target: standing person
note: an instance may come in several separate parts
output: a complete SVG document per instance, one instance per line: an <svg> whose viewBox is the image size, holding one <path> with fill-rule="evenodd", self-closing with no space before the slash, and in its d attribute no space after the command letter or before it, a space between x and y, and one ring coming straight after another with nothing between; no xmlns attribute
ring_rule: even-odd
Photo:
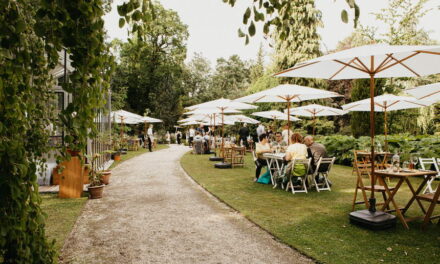
<svg viewBox="0 0 440 264"><path fill-rule="evenodd" d="M271 147L268 141L267 135L262 133L259 137L259 143L256 143L256 148L255 152L257 156L257 160L256 164L257 166L256 170L255 179L254 181L258 181L259 177L260 177L261 169L265 166L267 166L267 162L266 160L263 156L264 153L268 153L272 152Z"/></svg>
<svg viewBox="0 0 440 264"><path fill-rule="evenodd" d="M189 130L189 139L188 144L189 142L189 147L192 147L192 143L195 136L195 132L196 132L194 128L193 127L192 125Z"/></svg>
<svg viewBox="0 0 440 264"><path fill-rule="evenodd" d="M151 152L151 150L150 144L153 145L154 143L154 138L153 125L150 125L150 126L147 131L148 138L151 139L148 142L148 150L149 148Z"/></svg>
<svg viewBox="0 0 440 264"><path fill-rule="evenodd" d="M152 142L151 138L147 132L146 141L147 145L148 143L148 148L151 153L152 151Z"/></svg>
<svg viewBox="0 0 440 264"><path fill-rule="evenodd" d="M179 145L181 145L182 134L181 131L177 131L176 138L178 146Z"/></svg>
<svg viewBox="0 0 440 264"><path fill-rule="evenodd" d="M258 139L260 138L260 135L265 134L265 128L263 124L261 123L260 123L256 130Z"/></svg>
<svg viewBox="0 0 440 264"><path fill-rule="evenodd" d="M168 145L169 145L171 141L171 137L169 131L167 131L166 134L166 140Z"/></svg>
<svg viewBox="0 0 440 264"><path fill-rule="evenodd" d="M288 128L289 130L289 128L287 124L286 124L283 129L282 132L283 140L288 144L289 144L289 133L290 135L291 136L293 135L293 131L291 130L290 129L290 134ZM290 143L292 143L291 141Z"/></svg>
<svg viewBox="0 0 440 264"><path fill-rule="evenodd" d="M245 122L241 128L240 127L239 134L239 143L241 140L244 144L247 150L248 147L249 148L248 142L248 138L250 133L246 123Z"/></svg>

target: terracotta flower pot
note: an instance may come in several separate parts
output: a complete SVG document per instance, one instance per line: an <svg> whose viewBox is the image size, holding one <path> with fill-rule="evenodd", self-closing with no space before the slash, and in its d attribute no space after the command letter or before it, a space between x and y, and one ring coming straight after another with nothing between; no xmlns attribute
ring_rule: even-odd
<svg viewBox="0 0 440 264"><path fill-rule="evenodd" d="M98 186L88 186L89 196L90 199L97 199L102 198L103 190L105 185L102 185Z"/></svg>
<svg viewBox="0 0 440 264"><path fill-rule="evenodd" d="M121 158L120 154L114 154L114 161L120 161L121 159Z"/></svg>
<svg viewBox="0 0 440 264"><path fill-rule="evenodd" d="M111 172L112 171L107 170L99 172L102 174L101 178L101 182L106 185L108 185L110 180Z"/></svg>

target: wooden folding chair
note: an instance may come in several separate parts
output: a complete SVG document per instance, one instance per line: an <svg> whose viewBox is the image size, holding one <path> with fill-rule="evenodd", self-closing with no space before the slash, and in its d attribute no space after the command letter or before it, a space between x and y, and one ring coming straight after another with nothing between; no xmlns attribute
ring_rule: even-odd
<svg viewBox="0 0 440 264"><path fill-rule="evenodd" d="M354 150L354 158L353 165L356 172L357 179L356 182L356 186L353 200L352 205L352 211L356 210L355 209L355 205L360 204L365 204L367 209L369 208L369 204L366 191L371 192L371 184L372 179L371 175L371 161L369 157L364 155L359 155L359 152L363 152L365 151ZM375 184L374 186L375 192L380 192L385 202L387 199L385 187L381 185ZM357 201L357 195L360 190L362 194L363 201ZM370 181L366 186L363 181L366 175ZM392 191L395 189L393 187L389 187L390 191ZM376 205L380 205L384 203L379 203ZM386 208L389 209L389 207Z"/></svg>
<svg viewBox="0 0 440 264"><path fill-rule="evenodd" d="M310 166L311 162L311 158L307 158L309 159L295 159L291 161L291 168L289 165L288 168L290 167L289 176L289 180L286 187L286 192L290 188L293 194L302 192L307 193L308 193L307 188L307 178L309 174ZM295 166L295 165L299 165L301 164L305 166L305 173L302 175L293 175L292 171L294 170ZM294 177L300 178L300 183L294 183L293 180Z"/></svg>
<svg viewBox="0 0 440 264"><path fill-rule="evenodd" d="M239 166L244 167L244 161L245 151L246 151L245 147L233 147L232 158L232 163L231 161L232 167L234 167Z"/></svg>
<svg viewBox="0 0 440 264"><path fill-rule="evenodd" d="M436 191L434 193L430 193L418 195L417 196L418 199L424 201L430 202L430 204L428 210L427 210L425 215L424 220L422 227L424 229L426 229L427 225L432 221L430 220L439 219L437 225L439 225L440 227L440 214L436 215L433 215L434 210L436 205L440 203L440 186L438 186Z"/></svg>
<svg viewBox="0 0 440 264"><path fill-rule="evenodd" d="M335 161L335 157L331 158L323 158L321 157L318 161L316 168L312 175L312 180L317 191L318 192L326 190L331 191L331 190L328 178L331 169ZM316 178L320 176L324 177L323 178L323 182L318 182L317 183Z"/></svg>
<svg viewBox="0 0 440 264"><path fill-rule="evenodd" d="M232 165L233 159L233 148L229 147L228 148L224 148L223 154L224 162L225 163L231 163Z"/></svg>
<svg viewBox="0 0 440 264"><path fill-rule="evenodd" d="M423 193L434 193L432 186L433 181L437 178L440 178L440 168L439 164L440 159L438 160L437 160L434 158L419 158L420 165L423 170L430 170L435 169L433 170L437 171L437 175L428 180L425 190L424 189Z"/></svg>

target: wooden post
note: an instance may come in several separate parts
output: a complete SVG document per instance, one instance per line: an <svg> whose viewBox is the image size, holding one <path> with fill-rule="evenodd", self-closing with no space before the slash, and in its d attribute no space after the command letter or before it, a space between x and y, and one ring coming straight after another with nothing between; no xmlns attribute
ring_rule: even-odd
<svg viewBox="0 0 440 264"><path fill-rule="evenodd" d="M387 117L387 103L385 100L384 105L384 121L385 125L384 129L385 139L385 152L388 152L388 147L387 136L388 132Z"/></svg>
<svg viewBox="0 0 440 264"><path fill-rule="evenodd" d="M314 112L313 115L313 134L312 132L313 136L315 136L315 132L316 120L316 116Z"/></svg>
<svg viewBox="0 0 440 264"><path fill-rule="evenodd" d="M372 212L376 212L375 201L375 155L374 151L375 151L374 147L375 127L375 122L374 101L375 87L374 72L370 73L370 126L371 148L371 178L372 176L371 185L371 189L370 206L369 210ZM371 63L372 71L374 68L374 56L371 56Z"/></svg>
<svg viewBox="0 0 440 264"><path fill-rule="evenodd" d="M61 176L59 188L59 198L80 198L82 194L83 190L83 183L84 181L83 176L84 170L81 164L79 157L73 156L75 157L71 157L71 160L62 162L61 165L64 166L64 169Z"/></svg>
<svg viewBox="0 0 440 264"><path fill-rule="evenodd" d="M290 107L291 103L290 100L292 99L288 98L287 99L287 111L288 117L287 115L288 123L288 145L290 145L291 138L290 137Z"/></svg>

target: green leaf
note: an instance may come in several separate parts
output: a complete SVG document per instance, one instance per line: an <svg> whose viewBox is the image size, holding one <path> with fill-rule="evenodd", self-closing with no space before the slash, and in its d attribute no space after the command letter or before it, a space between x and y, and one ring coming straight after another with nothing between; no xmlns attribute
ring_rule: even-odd
<svg viewBox="0 0 440 264"><path fill-rule="evenodd" d="M141 12L138 10L137 10L133 13L132 17L134 21L139 21L141 17Z"/></svg>
<svg viewBox="0 0 440 264"><path fill-rule="evenodd" d="M348 12L344 9L341 13L341 19L344 23L348 23Z"/></svg>
<svg viewBox="0 0 440 264"><path fill-rule="evenodd" d="M245 35L240 28L239 30L238 28L238 35L240 38L245 37Z"/></svg>
<svg viewBox="0 0 440 264"><path fill-rule="evenodd" d="M253 21L252 20L250 27L249 25L248 31L250 36L254 36L256 31L255 25Z"/></svg>
<svg viewBox="0 0 440 264"><path fill-rule="evenodd" d="M20 19L20 20L17 21L15 28L17 33L20 33L24 31L26 27L26 25L24 21Z"/></svg>
<svg viewBox="0 0 440 264"><path fill-rule="evenodd" d="M122 28L125 24L125 19L124 18L120 18L119 21L119 27Z"/></svg>
<svg viewBox="0 0 440 264"><path fill-rule="evenodd" d="M247 34L245 40L245 45L248 45L249 43L249 37Z"/></svg>
<svg viewBox="0 0 440 264"><path fill-rule="evenodd" d="M247 24L249 19L251 15L251 9L248 7L245 12L243 18L243 24Z"/></svg>

